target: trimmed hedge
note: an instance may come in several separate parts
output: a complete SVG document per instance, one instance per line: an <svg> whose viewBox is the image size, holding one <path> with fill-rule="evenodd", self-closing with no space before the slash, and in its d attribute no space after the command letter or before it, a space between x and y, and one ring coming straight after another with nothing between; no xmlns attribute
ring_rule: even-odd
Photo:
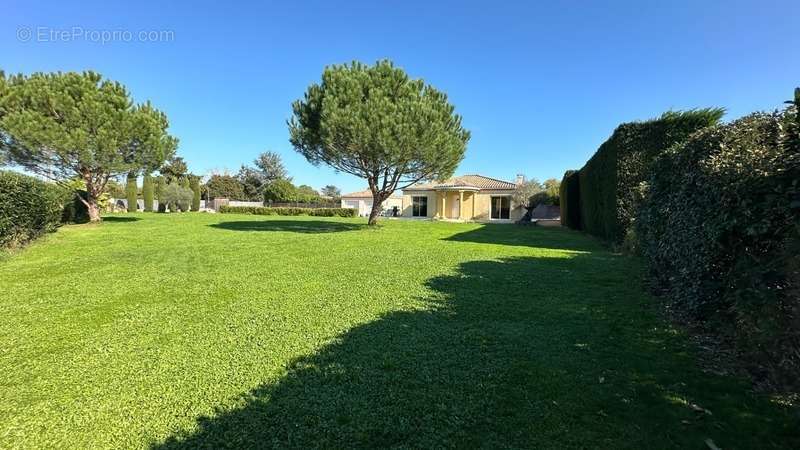
<svg viewBox="0 0 800 450"><path fill-rule="evenodd" d="M357 211L352 208L304 208L282 207L257 207L235 206L222 205L219 210L220 213L233 213L242 214L265 215L297 216L302 215L330 217L357 217Z"/></svg>
<svg viewBox="0 0 800 450"><path fill-rule="evenodd" d="M565 174L560 185L560 190L559 194L560 198L561 221L562 225L573 229L581 229L580 204L580 183L579 172L574 170L568 170Z"/></svg>
<svg viewBox="0 0 800 450"><path fill-rule="evenodd" d="M649 179L653 160L672 146L686 140L692 133L718 123L724 110L709 108L688 111L664 113L660 118L642 122L625 123L617 127L612 135L598 150L580 171L579 177L580 191L580 217L582 230L615 244L621 243L626 234L630 230L641 201L643 184Z"/></svg>
<svg viewBox="0 0 800 450"><path fill-rule="evenodd" d="M7 248L21 245L40 236L45 233L53 231L61 224L64 204L72 199L72 193L54 184L45 182L29 176L9 171L0 171L0 229L0 247Z"/></svg>
<svg viewBox="0 0 800 450"><path fill-rule="evenodd" d="M674 309L700 320L714 320L716 328L732 333L754 366L787 377L777 382L800 385L796 375L800 370L800 231L800 150L789 138L796 115L790 110L783 113L756 113L728 124L705 129L695 134L684 144L671 149L655 161L647 192L636 221L636 232L641 250L646 259L654 286L670 300Z"/></svg>

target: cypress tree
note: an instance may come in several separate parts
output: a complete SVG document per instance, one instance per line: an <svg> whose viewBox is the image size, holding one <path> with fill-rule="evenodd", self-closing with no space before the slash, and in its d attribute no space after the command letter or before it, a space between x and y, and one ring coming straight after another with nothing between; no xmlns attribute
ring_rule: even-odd
<svg viewBox="0 0 800 450"><path fill-rule="evenodd" d="M200 189L199 177L195 176L191 176L190 183L190 187L193 193L193 197L191 207L191 211L199 211L200 209L201 192Z"/></svg>
<svg viewBox="0 0 800 450"><path fill-rule="evenodd" d="M135 173L129 172L127 178L126 187L127 209L128 212L137 212L137 178Z"/></svg>
<svg viewBox="0 0 800 450"><path fill-rule="evenodd" d="M146 212L153 212L154 196L154 185L152 176L149 174L145 174L143 180L143 186L144 210Z"/></svg>

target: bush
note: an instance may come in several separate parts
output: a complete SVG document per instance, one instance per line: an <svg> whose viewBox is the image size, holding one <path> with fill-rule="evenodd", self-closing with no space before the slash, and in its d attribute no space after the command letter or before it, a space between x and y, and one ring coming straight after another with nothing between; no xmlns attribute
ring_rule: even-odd
<svg viewBox="0 0 800 450"><path fill-rule="evenodd" d="M85 190L77 190L71 196L67 193L67 198L62 213L62 223L85 223L89 221L88 209L85 203L81 199L85 200L88 196ZM108 198L106 198L106 207L108 204Z"/></svg>
<svg viewBox="0 0 800 450"><path fill-rule="evenodd" d="M152 212L154 203L154 180L150 174L145 174L143 180L143 184L142 191L144 202L144 212Z"/></svg>
<svg viewBox="0 0 800 450"><path fill-rule="evenodd" d="M170 212L184 212L189 211L191 203L193 198L193 194L191 190L183 187L177 183L170 183L172 184L167 184L163 191L162 198L159 203L163 202L165 209L168 208Z"/></svg>
<svg viewBox="0 0 800 450"><path fill-rule="evenodd" d="M581 229L580 210L580 192L579 175L578 171L570 170L566 172L560 185L560 200L561 222L564 226L577 230Z"/></svg>
<svg viewBox="0 0 800 450"><path fill-rule="evenodd" d="M642 184L650 177L652 163L658 156L672 146L684 141L694 132L718 123L724 111L720 109L700 109L688 111L664 113L660 118L643 122L626 123L619 126L608 140L602 144L598 150L580 171L579 177L580 213L581 225L586 232L618 245L630 229L641 201Z"/></svg>
<svg viewBox="0 0 800 450"><path fill-rule="evenodd" d="M784 131L795 116L790 110L784 113L754 114L728 124L705 129L693 135L688 141L669 150L655 161L647 191L636 220L636 230L641 250L646 259L654 286L667 295L675 309L700 320L714 319L719 328L731 331L741 345L761 367L771 366L777 374L800 370L800 305L798 299L800 260L798 232L800 225L800 152L792 146Z"/></svg>
<svg viewBox="0 0 800 450"><path fill-rule="evenodd" d="M136 212L138 208L137 199L137 182L135 174L129 173L127 177L126 186L127 212Z"/></svg>
<svg viewBox="0 0 800 450"><path fill-rule="evenodd" d="M330 217L357 217L357 211L352 208L307 208L277 207L273 208L269 207L259 207L231 206L223 205L218 212L222 213L233 213L242 214L265 215L297 216L302 215Z"/></svg>
<svg viewBox="0 0 800 450"><path fill-rule="evenodd" d="M6 248L13 247L23 244L45 233L53 231L60 225L63 212L64 204L72 198L72 192L51 183L47 183L29 176L7 171L0 171L0 238L0 247Z"/></svg>
<svg viewBox="0 0 800 450"><path fill-rule="evenodd" d="M164 176L159 176L155 178L154 189L154 195L159 203L158 208L158 212L162 213L166 212L166 203L164 197L164 191L166 187L166 182Z"/></svg>

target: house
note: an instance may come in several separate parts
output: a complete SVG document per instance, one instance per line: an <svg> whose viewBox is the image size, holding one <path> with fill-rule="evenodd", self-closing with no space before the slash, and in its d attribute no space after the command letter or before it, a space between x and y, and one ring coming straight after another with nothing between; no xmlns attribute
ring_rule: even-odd
<svg viewBox="0 0 800 450"><path fill-rule="evenodd" d="M341 196L341 208L352 208L357 210L359 216L369 216L373 203L373 197L371 192L369 189L361 191L346 194ZM403 198L399 195L393 195L383 202L382 207L383 215L394 216L399 216L402 210L403 204L402 202Z"/></svg>
<svg viewBox="0 0 800 450"><path fill-rule="evenodd" d="M518 176L516 182L509 182L479 175L465 175L451 178L441 182L418 183L403 190L402 203L402 217L431 218L464 221L487 221L510 222L520 219L526 210L512 203L512 196L518 184L524 182L524 177Z"/></svg>

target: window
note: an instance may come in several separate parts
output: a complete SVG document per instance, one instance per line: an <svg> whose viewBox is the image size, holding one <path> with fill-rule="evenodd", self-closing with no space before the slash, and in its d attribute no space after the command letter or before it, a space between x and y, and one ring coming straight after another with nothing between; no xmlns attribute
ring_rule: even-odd
<svg viewBox="0 0 800 450"><path fill-rule="evenodd" d="M417 217L428 217L427 208L428 200L427 196L413 196L412 199L412 216Z"/></svg>
<svg viewBox="0 0 800 450"><path fill-rule="evenodd" d="M491 219L510 219L510 197L506 196L492 196L491 199Z"/></svg>

